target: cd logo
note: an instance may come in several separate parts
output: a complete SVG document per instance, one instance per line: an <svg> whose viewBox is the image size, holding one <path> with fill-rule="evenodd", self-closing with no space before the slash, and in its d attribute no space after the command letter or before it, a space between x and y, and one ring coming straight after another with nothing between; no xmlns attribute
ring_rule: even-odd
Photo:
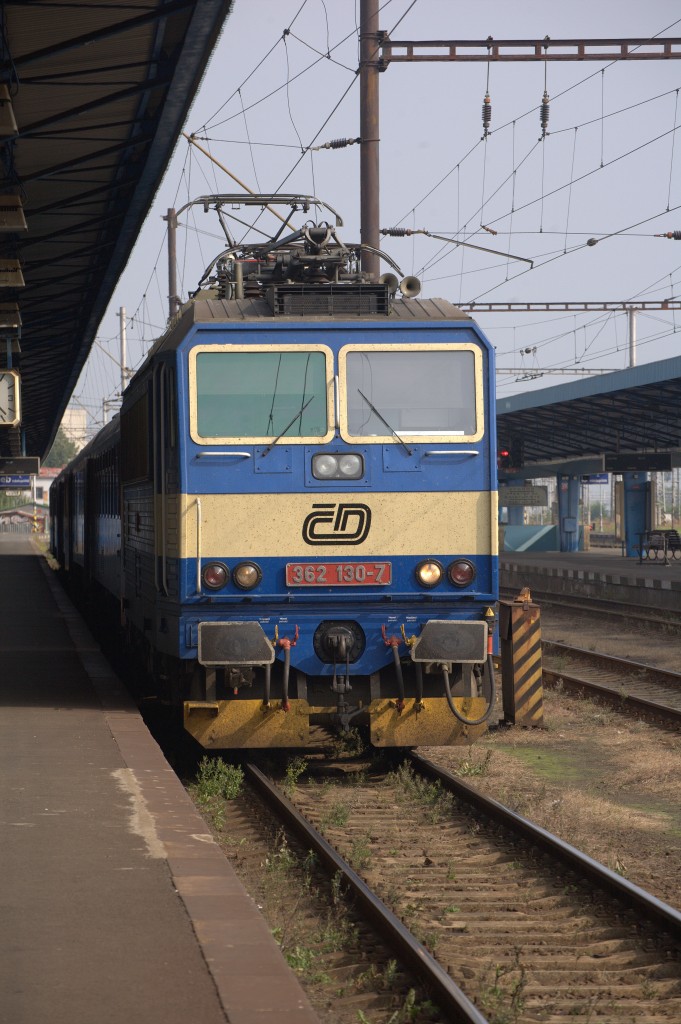
<svg viewBox="0 0 681 1024"><path fill-rule="evenodd" d="M314 511L307 516L303 524L302 535L305 542L311 545L336 545L340 544L355 545L361 544L367 537L371 523L371 509L363 504L341 504L313 504Z"/></svg>

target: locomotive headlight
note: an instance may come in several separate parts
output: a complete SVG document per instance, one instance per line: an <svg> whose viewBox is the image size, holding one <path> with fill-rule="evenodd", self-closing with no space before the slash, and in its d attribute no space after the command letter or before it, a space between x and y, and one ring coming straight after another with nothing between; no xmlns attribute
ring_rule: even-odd
<svg viewBox="0 0 681 1024"><path fill-rule="evenodd" d="M228 581L229 577L229 572L227 568L224 564L217 562L207 564L203 567L201 575L203 584L207 589L216 590L222 589Z"/></svg>
<svg viewBox="0 0 681 1024"><path fill-rule="evenodd" d="M335 477L338 472L338 460L336 456L327 454L313 456L312 467L313 475L319 479L330 479Z"/></svg>
<svg viewBox="0 0 681 1024"><path fill-rule="evenodd" d="M361 455L354 453L325 453L316 455L312 458L312 474L317 479L360 479L364 473L364 461Z"/></svg>
<svg viewBox="0 0 681 1024"><path fill-rule="evenodd" d="M431 560L427 560L418 564L415 571L418 582L423 586L430 588L435 586L441 581L443 572L442 567L438 562Z"/></svg>
<svg viewBox="0 0 681 1024"><path fill-rule="evenodd" d="M455 586L462 587L469 585L475 579L476 571L474 564L469 561L464 559L460 559L450 564L447 571L450 582Z"/></svg>
<svg viewBox="0 0 681 1024"><path fill-rule="evenodd" d="M361 456L352 452L351 454L342 455L339 460L339 470L342 477L355 479L360 478L363 474L363 460Z"/></svg>
<svg viewBox="0 0 681 1024"><path fill-rule="evenodd" d="M232 574L233 582L240 588L244 590L249 590L254 588L262 579L262 573L258 565L253 562L242 562L234 568Z"/></svg>

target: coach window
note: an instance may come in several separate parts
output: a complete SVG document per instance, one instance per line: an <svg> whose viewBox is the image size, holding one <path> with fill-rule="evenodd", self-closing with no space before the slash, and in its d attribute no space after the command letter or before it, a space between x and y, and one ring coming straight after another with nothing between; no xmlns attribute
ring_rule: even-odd
<svg viewBox="0 0 681 1024"><path fill-rule="evenodd" d="M138 480L151 480L150 472L151 460L150 456L151 438L149 419L150 402L149 397L149 386L147 385L137 399L121 412L121 453L120 466L121 480L123 484Z"/></svg>
<svg viewBox="0 0 681 1024"><path fill-rule="evenodd" d="M310 439L325 440L332 435L331 396L332 367L330 351L320 346L303 349L299 346L265 347L214 346L208 349L195 349L190 353L191 435L199 443L236 443L241 440L265 443L281 436L283 443L299 443Z"/></svg>
<svg viewBox="0 0 681 1024"><path fill-rule="evenodd" d="M394 440L396 435L416 443L428 439L453 442L478 440L483 433L481 353L474 345L428 346L367 346L346 346L340 354L341 381L345 399L341 407L341 429L343 436L350 439L371 438L384 442Z"/></svg>

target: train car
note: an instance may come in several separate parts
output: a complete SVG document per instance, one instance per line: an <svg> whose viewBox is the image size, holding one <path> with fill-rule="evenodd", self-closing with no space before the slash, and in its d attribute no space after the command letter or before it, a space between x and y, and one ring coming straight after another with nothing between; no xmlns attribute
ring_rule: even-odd
<svg viewBox="0 0 681 1024"><path fill-rule="evenodd" d="M420 300L415 278L400 280L391 272L376 281L360 269L361 245L343 245L333 224L309 221L289 234L256 244L236 244L227 219L244 196L209 196L195 201L220 215L228 243L125 390L120 416L67 468L52 489L54 554L83 591L100 589L116 600L128 643L143 656L159 696L182 708L186 730L205 748L306 747L326 728L366 727L376 746L467 743L485 728L495 700L492 658L498 582L493 350L474 320L443 299ZM283 197L293 215L323 206L312 197ZM278 197L258 197L247 202L270 206Z"/></svg>

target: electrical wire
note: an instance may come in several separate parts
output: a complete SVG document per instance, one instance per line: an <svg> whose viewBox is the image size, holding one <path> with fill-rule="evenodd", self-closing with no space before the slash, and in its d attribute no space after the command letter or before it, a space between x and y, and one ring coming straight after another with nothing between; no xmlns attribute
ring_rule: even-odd
<svg viewBox="0 0 681 1024"><path fill-rule="evenodd" d="M235 117L240 116L244 118L247 137L247 141L239 144L245 144L249 146L251 153L251 158L255 173L255 159L253 151L254 146L278 145L282 148L297 148L295 147L286 147L281 144L267 143L256 143L251 141L248 130L248 126L246 122L246 112L251 109L256 105L271 97L276 92L280 91L285 88L288 91L292 82L308 71L317 66L320 61L316 61L294 76L290 77L287 74L287 82L272 92L268 93L266 97L263 97L255 103L247 105L244 102L240 92L242 87L253 78L253 77L282 42L281 36L260 61L255 65L235 92L223 102L216 112L212 116L206 124L212 124L215 119L237 94L241 101L241 110L238 114L232 115ZM358 36L358 25L355 26L355 30L347 35L338 43L333 48L329 44L329 36L328 13L323 3L326 21L327 49L326 53L320 56L320 60L325 59L331 59L331 53L349 39L354 36ZM411 208L410 212L413 220L414 212L418 207L423 202L446 181L454 170L457 169L457 181L460 182L461 168L462 161L458 161L454 168L452 168L447 173L416 205ZM316 141L319 136L344 100L354 84L356 79L355 77L343 93L338 102L334 107L315 136L313 137L312 142ZM564 243L564 247L561 253L557 255L552 255L550 259L545 259L547 254L543 254L537 259L544 260L537 265L541 266L545 266L561 255L565 256L579 250L583 246L576 246L566 252L567 247ZM519 168L514 168L510 177L512 181L513 190L511 206L511 217L515 211L515 185L517 172L523 165L530 155L529 152L517 167ZM298 136L300 145L303 150L303 152L295 162L291 169L283 180L279 188L290 178L299 165L305 154L301 138L294 123L294 127ZM638 150L654 143L665 137L666 133L654 138L649 140L640 147L634 149L610 162L605 166L609 166L621 159L638 151ZM391 31L393 31L400 23L412 10L415 6L418 0L413 0L404 12L400 17ZM581 178L575 179L573 183L573 176L571 172L571 178L569 183L560 188L546 194L546 198L556 194L563 188L572 188L572 184L584 180ZM290 30L299 17L306 6L308 0L304 0L289 25ZM590 79L592 75L586 77L582 83L575 83L562 92L558 93L554 99L564 95ZM599 237L599 241L621 234L626 234L629 229L624 228L617 232L612 232ZM669 193L666 213L672 212L679 207L670 208L669 203L671 196L671 166L670 168L670 174ZM672 162L675 139L676 123L676 112L675 110L674 123L674 127L671 131L672 143ZM601 115L601 123L607 117L612 117L623 111L614 112L605 116L602 106ZM480 143L476 143L469 151L463 159L468 159L475 151ZM290 33L304 46L314 50L310 45L298 36ZM651 37L653 40L679 22L675 22L663 30L655 36ZM150 281L154 277L158 286L158 276L155 265ZM381 4L381 10L387 8L394 0L387 0L387 3ZM533 202L529 202L518 208L524 210L531 206ZM563 235L566 240L568 236L567 226L568 222L566 218L566 229ZM652 217L637 223L641 224L656 219ZM486 201L488 203L499 190L498 188ZM436 264L430 262L425 266L428 269ZM631 106L639 106L646 102L652 102L652 99ZM339 61L333 61L341 67L346 67ZM495 219L492 223L496 223L503 218L500 217ZM481 203L481 212L484 207L484 192L483 194L483 203ZM573 145L573 171L574 169L574 143ZM467 274L480 271L470 271L466 270L466 276ZM515 119L512 123L514 132L515 132ZM520 275L515 274L511 279L513 280ZM197 234L201 234L194 226L194 230ZM463 280L463 270L459 277ZM471 238L472 232L466 236ZM608 67L617 62L611 62ZM544 197L542 188L542 203ZM579 233L575 232L570 234L578 235ZM140 301L146 303L146 298ZM559 129L560 132L568 129ZM678 88L676 94L678 101ZM496 133L497 134L502 129L498 129ZM470 216L467 223L471 222ZM493 266L488 270L493 271ZM592 122L584 122L585 125ZM512 235L512 231L509 231L509 235ZM442 278L437 278L434 280L439 280ZM627 110L632 108L623 108ZM231 120L231 117L225 120ZM314 176L314 167L312 170ZM540 200L534 200L535 203ZM523 232L529 234L532 232ZM158 256L156 263L158 265ZM521 271L525 273L530 271ZM569 196L572 195L570 190ZM569 199L568 201L568 209L569 207ZM185 248L185 256L186 254L186 246ZM593 341L589 344L594 344ZM508 182L509 178L505 180ZM486 292L481 294L488 294ZM459 218L456 219L460 222ZM225 123L224 121L219 123ZM138 304L138 310L140 308ZM139 317L137 319L139 323ZM257 173L256 180L257 182Z"/></svg>

